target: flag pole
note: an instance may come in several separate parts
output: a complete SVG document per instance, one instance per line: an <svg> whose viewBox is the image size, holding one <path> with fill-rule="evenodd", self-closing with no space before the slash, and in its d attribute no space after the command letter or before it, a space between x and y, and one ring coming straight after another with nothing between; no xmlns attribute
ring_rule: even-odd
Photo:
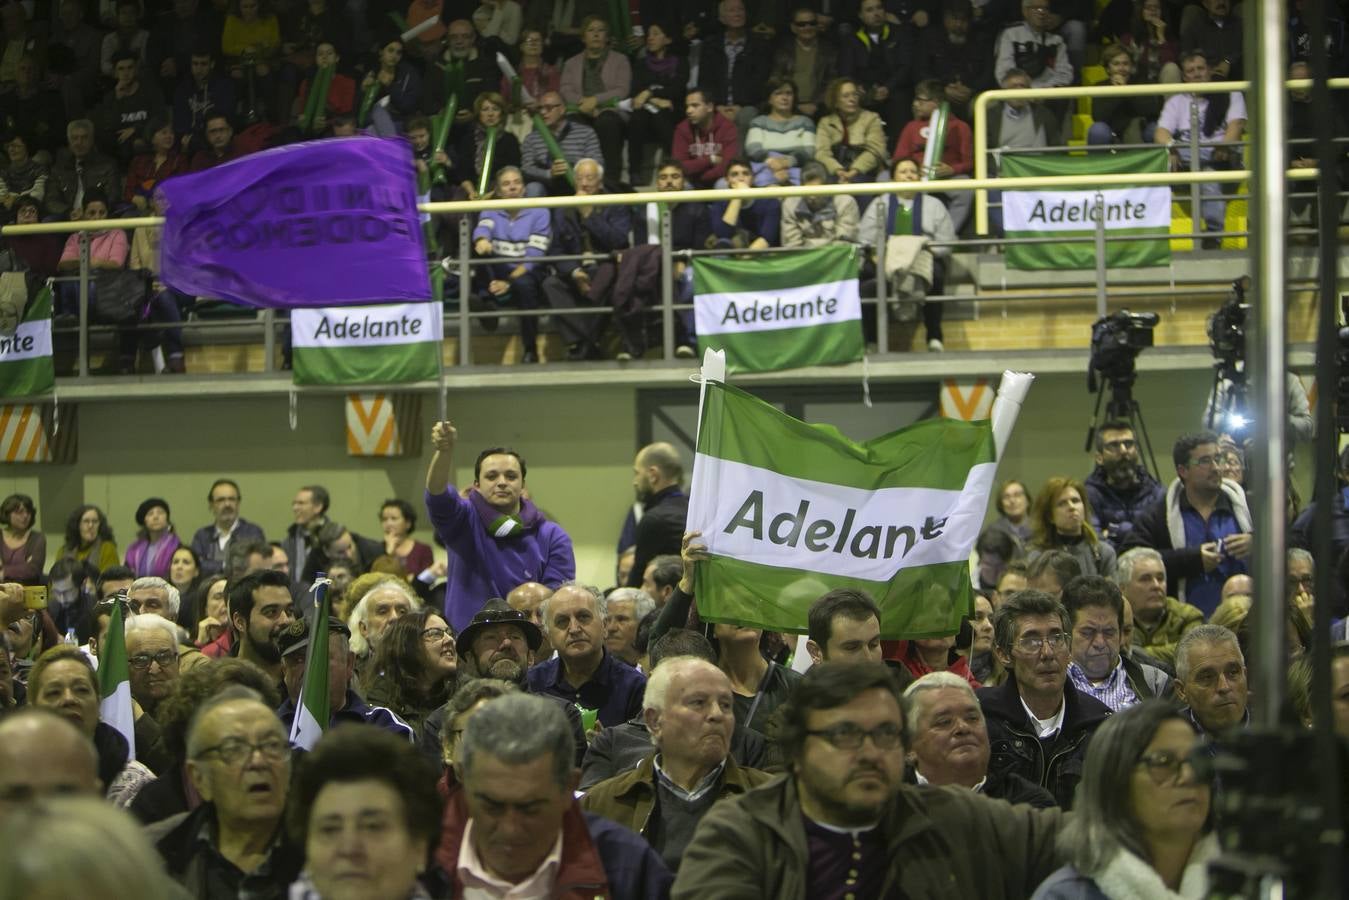
<svg viewBox="0 0 1349 900"><path fill-rule="evenodd" d="M332 582L323 572L318 572L310 589L315 596L310 620L304 678L295 706L295 714L289 737L291 745L307 750L312 749L328 726L331 699L328 695L329 644L328 631L329 604L328 589Z"/></svg>

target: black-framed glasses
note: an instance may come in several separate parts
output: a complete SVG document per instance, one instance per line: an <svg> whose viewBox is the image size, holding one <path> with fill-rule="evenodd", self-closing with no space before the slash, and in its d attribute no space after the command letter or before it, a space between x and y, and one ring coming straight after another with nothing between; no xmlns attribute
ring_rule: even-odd
<svg viewBox="0 0 1349 900"><path fill-rule="evenodd" d="M433 643L441 641L448 635L452 636L452 632L448 628L438 627L433 627L422 630L421 635L423 640L428 643Z"/></svg>
<svg viewBox="0 0 1349 900"><path fill-rule="evenodd" d="M178 654L172 650L163 650L155 653L139 653L128 657L128 663L130 667L139 670L148 670L152 662L156 663L164 670L178 662Z"/></svg>
<svg viewBox="0 0 1349 900"><path fill-rule="evenodd" d="M851 723L843 723L827 729L806 731L807 735L819 737L837 749L846 750L859 750L868 737L879 750L893 750L900 746L902 738L902 730L898 725L884 724L870 730L863 729Z"/></svg>
<svg viewBox="0 0 1349 900"><path fill-rule="evenodd" d="M1195 780L1194 761L1196 751L1184 754L1179 754L1169 751L1156 751L1141 755L1136 765L1146 768L1150 778L1159 786L1171 785L1180 783L1184 766L1190 765L1190 780Z"/></svg>
<svg viewBox="0 0 1349 900"><path fill-rule="evenodd" d="M290 751L289 743L282 737L269 737L256 744L240 738L229 738L214 746L201 750L196 754L197 758L213 754L223 763L230 766L241 765L251 758L254 752L259 753L267 762L279 762L289 757Z"/></svg>
<svg viewBox="0 0 1349 900"><path fill-rule="evenodd" d="M1028 655L1037 655L1041 653L1043 647L1049 646L1052 651L1057 652L1062 651L1069 644L1069 635L1061 631L1057 631L1045 636L1027 635L1014 642L1014 648L1019 651Z"/></svg>
<svg viewBox="0 0 1349 900"><path fill-rule="evenodd" d="M1208 455L1188 460L1187 464L1192 467L1200 467L1207 468L1212 467L1220 463L1222 458L1219 456Z"/></svg>

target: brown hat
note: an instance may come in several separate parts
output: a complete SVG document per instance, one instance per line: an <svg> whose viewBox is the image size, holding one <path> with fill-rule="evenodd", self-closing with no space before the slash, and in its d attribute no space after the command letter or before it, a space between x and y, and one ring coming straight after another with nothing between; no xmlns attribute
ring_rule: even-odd
<svg viewBox="0 0 1349 900"><path fill-rule="evenodd" d="M473 618L470 623L456 638L456 650L461 658L470 655L473 642L476 636L482 629L493 625L506 624L519 626L531 650L537 650L542 643L543 635L541 630L524 612L511 608L504 599L491 598Z"/></svg>

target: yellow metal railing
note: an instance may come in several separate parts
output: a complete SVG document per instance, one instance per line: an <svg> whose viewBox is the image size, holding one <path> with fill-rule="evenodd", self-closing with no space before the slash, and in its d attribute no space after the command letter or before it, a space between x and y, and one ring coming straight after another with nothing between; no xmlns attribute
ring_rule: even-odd
<svg viewBox="0 0 1349 900"><path fill-rule="evenodd" d="M976 189L975 232L982 237L988 235L988 189L1002 189L1005 182L1019 189L1052 186L1092 186L1170 184L1194 184L1208 182L1242 182L1251 176L1250 170L1228 170L1220 172L1181 172L1162 174L1114 176L1078 176L1082 181L1074 185L1062 181L1050 186L1041 179L988 179L988 109L991 103L1012 99L1053 100L1084 97L1135 96L1168 96L1176 94L1223 93L1248 90L1252 85L1248 80L1198 84L1141 84L1137 85L1015 89L998 89L983 92L975 98L973 132L974 178L969 181L939 182L948 189ZM1296 180L1315 180L1320 172L1314 169L1289 169L1286 177ZM1285 82L1289 89L1310 89L1314 83L1309 79L1296 79ZM1349 78L1333 78L1327 82L1331 89L1349 89Z"/></svg>

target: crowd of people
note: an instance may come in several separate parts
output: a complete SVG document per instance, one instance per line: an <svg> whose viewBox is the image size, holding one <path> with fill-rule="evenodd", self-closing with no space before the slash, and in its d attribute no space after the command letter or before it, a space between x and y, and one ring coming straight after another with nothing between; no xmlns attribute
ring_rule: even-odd
<svg viewBox="0 0 1349 900"><path fill-rule="evenodd" d="M1111 420L1096 431L1094 466L1085 478L1053 477L1034 493L1018 480L1004 482L969 563L975 606L956 634L883 641L885 611L865 591L837 587L808 604L802 645L745 622L701 620L694 592L707 549L689 518L680 453L664 442L641 447L631 466L635 504L620 530L613 588L580 582L568 533L529 497L526 459L508 446L480 450L469 485L452 484L459 433L450 421L433 425L423 505L445 558L411 537L418 511L399 498L380 506L381 541L335 522L323 486L297 490L285 536L273 541L242 515L239 483L220 477L207 490L211 520L182 543L165 500L150 497L135 510L140 532L123 557L98 507L77 507L50 568L31 498L5 498L0 614L0 828L0 861L14 884L79 876L81 894L97 900L142 884L145 896L369 898L572 896L635 898L728 896L1205 897L1205 864L1218 853L1216 784L1203 764L1251 722L1246 660L1251 605L1279 604L1289 618L1289 695L1299 719L1349 737L1349 650L1341 617L1332 631L1334 722L1313 722L1310 695L1314 560L1305 546L1312 509L1293 510L1285 596L1256 597L1249 571L1253 543L1242 447L1224 434L1186 433L1173 443L1174 479L1164 486L1141 463L1132 426ZM98 670L113 621L121 621L135 723L129 734L101 714ZM313 747L295 729L313 639L327 640L329 727ZM1332 497L1337 573L1345 570L1344 497ZM79 838L89 826L108 832L96 843ZM1342 574L1330 603L1343 615ZM1349 483L1349 451L1338 466Z"/></svg>
<svg viewBox="0 0 1349 900"><path fill-rule="evenodd" d="M990 111L988 148L996 154L1065 145L1075 104L1053 98L1053 89L1084 83L1089 61L1100 60L1110 85L1243 78L1242 19L1230 1L1116 0L1101 9L1078 0L1003 2L866 0L824 4L705 0L671 9L635 0L611 4L487 0L479 6L438 0L283 0L180 0L155 8L131 1L9 2L1 6L0 119L7 160L0 168L0 200L13 223L155 213L155 185L172 175L202 171L279 143L365 132L408 139L431 199L467 199L726 187L747 192L743 200L681 204L672 249L807 247L846 240L874 247L885 234L919 240L899 273L892 260L882 277L897 278L895 316L911 320L925 295L942 290L949 244L969 226L970 192L894 196L878 206L866 195L781 202L752 195L759 186L969 178L973 167L970 123L973 97L993 87L1044 89L1041 97L996 104ZM649 309L661 290L645 246L660 239L651 210L583 206L528 214L483 214L474 232L473 251L496 261L476 268L472 297L477 309L592 306L613 312L618 350L600 340L608 316L563 316L558 323L571 358L638 357L648 348ZM107 370L132 371L141 348L154 371L184 371L180 322L198 301L158 281L158 228L90 232L91 307L100 322L137 321L160 327L124 330ZM1192 107L1198 108L1201 169L1237 166L1247 113L1241 93L1104 98L1096 104L1089 143L1154 142L1170 148L1175 169L1189 169ZM79 271L80 239L33 235L8 241L8 266L44 278ZM1290 75L1306 76L1308 38L1300 6L1289 11ZM1202 217L1208 232L1224 232L1226 207L1221 184L1203 184ZM1306 141L1314 131L1307 91L1292 94L1291 138ZM940 303L923 309L928 349L942 350ZM78 312L78 285L62 283L56 308L60 324ZM1343 22L1335 19L1330 49L1334 73L1347 69ZM536 316L522 317L523 362L538 360ZM529 256L596 254L585 264L539 264ZM682 263L672 272L679 301L691 296L690 272ZM438 234L442 255L453 252L459 233L450 219ZM692 322L681 316L676 343L683 353L692 347ZM942 135L932 136L934 112L950 107ZM455 102L447 135L433 124ZM1305 149L1294 153L1295 166L1313 164Z"/></svg>

